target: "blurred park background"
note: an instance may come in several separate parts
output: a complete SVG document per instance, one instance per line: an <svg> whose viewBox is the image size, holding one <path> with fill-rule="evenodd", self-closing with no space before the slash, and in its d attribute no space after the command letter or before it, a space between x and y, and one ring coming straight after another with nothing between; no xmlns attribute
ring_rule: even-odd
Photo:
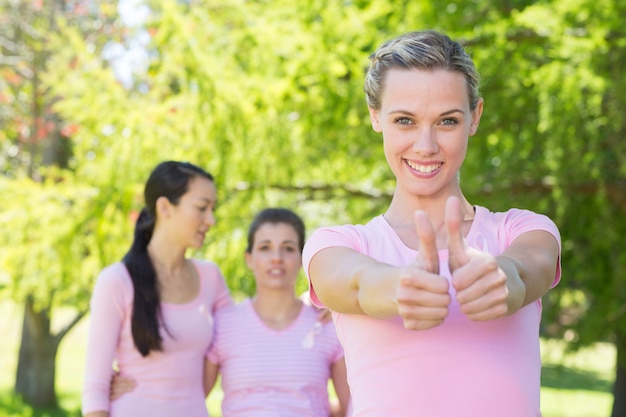
<svg viewBox="0 0 626 417"><path fill-rule="evenodd" d="M216 176L219 197L218 222L198 255L218 262L236 298L253 292L253 280L243 261L245 230L254 212L269 205L290 207L304 216L309 230L328 224L364 222L385 209L393 189L393 178L383 156L380 137L371 130L362 87L368 55L385 39L407 31L434 28L465 44L481 73L485 110L477 136L472 138L461 177L468 200L496 211L512 207L526 208L549 215L558 225L563 237L562 282L543 299L542 343L544 360L542 402L544 417L626 417L626 123L626 0L475 0L453 1L413 0L121 0L0 0L0 333L0 416L78 416L90 292L99 269L120 259L130 244L134 219L141 206L143 184L154 164L166 159L188 160L204 167ZM217 400L210 399L211 409L219 417Z"/></svg>

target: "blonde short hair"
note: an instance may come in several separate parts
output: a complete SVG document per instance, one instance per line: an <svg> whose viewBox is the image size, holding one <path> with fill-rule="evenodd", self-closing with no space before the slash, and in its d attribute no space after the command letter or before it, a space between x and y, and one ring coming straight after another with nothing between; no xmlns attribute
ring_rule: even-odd
<svg viewBox="0 0 626 417"><path fill-rule="evenodd" d="M383 93L385 77L390 69L397 69L431 71L442 69L462 73L466 79L470 109L473 111L480 97L479 90L480 78L472 60L459 42L453 41L446 35L432 30L426 30L407 33L384 43L369 57L370 63L365 79L364 89L368 106L379 111L381 104L381 98Z"/></svg>

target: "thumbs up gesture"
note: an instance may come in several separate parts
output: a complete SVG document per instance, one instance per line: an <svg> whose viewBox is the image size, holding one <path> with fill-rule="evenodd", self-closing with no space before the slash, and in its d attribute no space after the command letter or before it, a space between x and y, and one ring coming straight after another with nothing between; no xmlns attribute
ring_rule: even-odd
<svg viewBox="0 0 626 417"><path fill-rule="evenodd" d="M461 210L460 201L457 197L449 197L446 203L445 222L448 237L449 267L452 277L452 284L456 290L456 297L462 312L470 319L476 321L486 321L506 315L509 311L508 301L509 289L507 285L507 276L499 266L493 255L468 247L461 228L463 219Z"/></svg>
<svg viewBox="0 0 626 417"><path fill-rule="evenodd" d="M405 267L401 272L396 297L396 301L398 305L398 312L403 320L404 327L411 330L424 330L440 325L448 314L448 306L450 302L450 296L448 292L449 284L445 278L439 275L439 260L435 232L426 214L421 211L417 211L414 216L414 220L420 243L418 257L413 263Z"/></svg>

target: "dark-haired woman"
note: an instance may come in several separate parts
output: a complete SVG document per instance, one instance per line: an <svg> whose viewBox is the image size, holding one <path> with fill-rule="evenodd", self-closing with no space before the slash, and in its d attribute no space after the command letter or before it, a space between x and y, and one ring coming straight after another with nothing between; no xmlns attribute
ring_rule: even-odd
<svg viewBox="0 0 626 417"><path fill-rule="evenodd" d="M256 285L256 295L217 313L215 340L208 354L208 361L205 373L207 393L211 390L219 372L224 396L222 403L222 417L343 417L351 415L349 390L343 351L332 323L320 321L320 312L296 296L295 287L302 264L302 253L305 237L305 225L297 214L286 208L267 208L257 214L249 228L245 257L247 265L253 273ZM328 388L331 381L338 401L329 401Z"/></svg>
<svg viewBox="0 0 626 417"><path fill-rule="evenodd" d="M301 257L305 236L305 226L301 218L291 210L283 208L268 208L258 212L249 229L245 259L254 276L257 294L237 304L220 310L216 314L215 338L205 363L205 387L207 394L211 391L220 373L223 392L222 417L343 417L351 415L350 397L343 351L332 323L324 319L325 314L295 296L295 285L302 266ZM138 384L128 378L114 377L112 395L116 399L137 388ZM337 400L329 401L328 382L332 381Z"/></svg>
<svg viewBox="0 0 626 417"><path fill-rule="evenodd" d="M105 416L119 417L132 416L167 416L208 417L203 386L203 360L213 336L213 315L216 310L232 302L222 274L216 265L210 262L186 258L187 248L201 248L208 230L215 224L216 190L212 175L196 166L185 162L168 161L160 164L153 170L145 186L144 195L145 205L137 221L134 242L122 261L106 267L99 275L91 298L91 314L82 405L83 414L88 417ZM131 378L138 384L132 392L112 401L108 400L113 363L119 368L120 375Z"/></svg>

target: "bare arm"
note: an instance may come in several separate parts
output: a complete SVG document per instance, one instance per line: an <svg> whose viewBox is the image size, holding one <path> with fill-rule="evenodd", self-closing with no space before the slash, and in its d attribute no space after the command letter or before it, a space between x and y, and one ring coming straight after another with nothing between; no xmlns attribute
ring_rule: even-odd
<svg viewBox="0 0 626 417"><path fill-rule="evenodd" d="M547 292L554 280L558 263L559 249L557 241L550 233L543 231L531 231L518 236L499 257L468 247L460 231L460 213L457 200L450 199L446 207L446 224L448 232L449 265L461 310L472 320L483 321L513 314L521 308L537 300Z"/></svg>
<svg viewBox="0 0 626 417"><path fill-rule="evenodd" d="M550 233L543 231L533 231L522 234L512 242L511 246L504 251L501 256L496 257L498 265L505 273L512 286L520 285L524 288L518 291L516 302L522 307L527 305L539 299L548 291L555 279L558 262L559 250L557 241ZM511 291L513 297L514 291Z"/></svg>
<svg viewBox="0 0 626 417"><path fill-rule="evenodd" d="M415 216L416 231L420 241L420 249L417 259L405 266L398 267L379 262L372 258L345 247L332 247L321 250L309 262L309 275L314 289L319 299L330 309L340 313L355 314L365 314L375 318L387 318L400 315L406 328L414 330L427 329L441 324L447 315L450 298L448 291L449 285L447 279L439 275L439 264L435 233L425 213L416 211Z"/></svg>
<svg viewBox="0 0 626 417"><path fill-rule="evenodd" d="M350 392L347 380L347 374L345 360L342 358L331 365L331 378L338 401L339 404L335 407L331 404L331 417L345 417L350 405Z"/></svg>
<svg viewBox="0 0 626 417"><path fill-rule="evenodd" d="M342 313L366 314L380 318L386 318L397 314L397 306L395 302L398 268L378 262L367 256L345 247L330 247L319 252L311 259L309 270L312 284L318 297L329 309Z"/></svg>
<svg viewBox="0 0 626 417"><path fill-rule="evenodd" d="M205 396L206 397L208 396L216 383L219 372L219 365L216 364L205 358L204 365L204 375L203 384Z"/></svg>

